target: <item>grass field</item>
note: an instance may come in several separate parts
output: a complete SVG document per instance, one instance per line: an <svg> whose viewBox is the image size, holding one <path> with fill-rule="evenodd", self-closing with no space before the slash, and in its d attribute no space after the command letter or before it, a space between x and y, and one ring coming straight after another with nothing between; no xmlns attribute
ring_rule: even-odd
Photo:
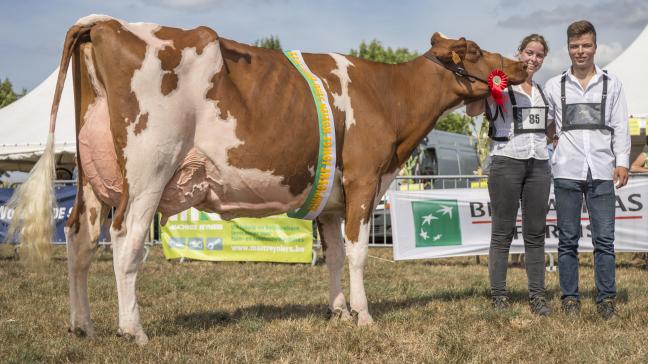
<svg viewBox="0 0 648 364"><path fill-rule="evenodd" d="M513 267L508 273L514 303L510 312L496 313L491 310L487 290L487 266L484 257L478 265L473 257L395 263L370 257L365 277L370 309L377 323L367 328L358 328L346 322L329 322L324 319L328 294L326 266L322 264L316 266L255 263L166 262L159 247L154 247L138 278L139 301L144 327L151 340L144 348L117 336L117 299L110 251L100 251L91 269L90 298L97 337L82 339L67 334L68 308L65 247L57 247L55 260L44 272L30 273L8 253L5 245L0 264L0 363L47 362L170 362L193 363L218 362L532 362L648 362L648 348L644 335L648 328L648 271L629 265L630 254L620 254L618 274L620 320L605 323L596 315L591 255L584 255L581 267L581 291L585 293L581 317L571 319L560 313L557 273L547 273L547 283L554 312L550 318L535 317L529 311L526 299L526 277L523 269ZM370 256L391 259L391 249L371 249Z"/></svg>

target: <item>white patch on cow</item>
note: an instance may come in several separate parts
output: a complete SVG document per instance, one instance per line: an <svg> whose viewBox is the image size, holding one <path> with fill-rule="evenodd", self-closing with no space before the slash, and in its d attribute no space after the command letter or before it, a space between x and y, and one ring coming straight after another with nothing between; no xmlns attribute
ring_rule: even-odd
<svg viewBox="0 0 648 364"><path fill-rule="evenodd" d="M361 207L362 210L366 210L366 205L364 204L362 204Z"/></svg>
<svg viewBox="0 0 648 364"><path fill-rule="evenodd" d="M337 68L330 72L339 78L341 86L341 94L336 94L332 92L331 93L334 99L334 106L339 110L345 112L345 125L347 130L356 123L354 116L354 112L349 92L349 84L351 81L348 72L348 66L354 66L345 56L334 53L328 53L335 60Z"/></svg>
<svg viewBox="0 0 648 364"><path fill-rule="evenodd" d="M445 39L449 39L446 35L440 32L438 32L439 36Z"/></svg>
<svg viewBox="0 0 648 364"><path fill-rule="evenodd" d="M125 29L139 38L147 44L147 54L145 60L148 56L148 52L154 52L157 59L157 53L166 46L173 46L173 42L170 40L163 40L156 37L154 34L162 28L160 25L152 23L128 23L122 20L118 20Z"/></svg>
<svg viewBox="0 0 648 364"><path fill-rule="evenodd" d="M207 92L211 87L211 78L222 68L222 59L218 42L211 43L204 47L202 54L198 56L195 48L183 48L181 61L175 70L178 80L176 89L167 95L162 95L161 86L164 73L157 53L164 47L173 44L169 41L164 41L155 37L154 33L160 28L157 24L138 24L123 24L125 28L147 43L145 56L141 68L135 71L130 84L139 104L140 115L148 114L147 127L136 136L134 130L137 123L131 123L128 127L127 145L124 151L128 181L133 195L143 192L150 185L163 187L173 174L184 156L191 146L193 135L186 124L195 122L196 113L202 110L195 104L203 101Z"/></svg>
<svg viewBox="0 0 648 364"><path fill-rule="evenodd" d="M99 14L92 14L78 19L75 25L86 26L90 26L96 24L97 22L114 20L116 19L110 16Z"/></svg>
<svg viewBox="0 0 648 364"><path fill-rule="evenodd" d="M357 241L350 241L346 235L346 230L344 236L345 240L346 252L349 262L350 288L350 301L352 310L358 312L358 324L360 326L369 324L373 321L368 311L367 301L364 287L363 274L368 255L368 247L370 224L361 219L359 228Z"/></svg>
<svg viewBox="0 0 648 364"><path fill-rule="evenodd" d="M100 83L97 76L92 57L92 51L90 47L83 47L83 54L88 72L89 78L97 99L107 97L104 89Z"/></svg>
<svg viewBox="0 0 648 364"><path fill-rule="evenodd" d="M369 224L362 219L360 223L358 238L356 241L351 241L346 235L346 230L343 230L343 234L345 242L347 256L349 259L350 268L356 267L364 267L367 258L369 235Z"/></svg>

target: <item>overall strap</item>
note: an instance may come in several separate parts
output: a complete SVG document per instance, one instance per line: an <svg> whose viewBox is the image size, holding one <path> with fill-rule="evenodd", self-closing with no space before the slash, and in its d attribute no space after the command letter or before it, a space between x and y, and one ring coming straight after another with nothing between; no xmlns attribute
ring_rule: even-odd
<svg viewBox="0 0 648 364"><path fill-rule="evenodd" d="M517 105L513 90L512 89L511 85L508 85L507 90L508 88L508 92L512 107L515 108L517 107Z"/></svg>
<svg viewBox="0 0 648 364"><path fill-rule="evenodd" d="M566 71L564 71L561 78L561 100L562 118L562 122L565 123L566 117L566 95L565 91L566 87L565 85L566 81L567 74L566 76Z"/></svg>
<svg viewBox="0 0 648 364"><path fill-rule="evenodd" d="M549 105L544 93L540 85L538 84L536 84L536 86L540 94L543 101L545 107L548 107Z"/></svg>
<svg viewBox="0 0 648 364"><path fill-rule="evenodd" d="M607 70L604 70L603 81L603 87L601 101L601 116L600 114L601 122L600 120L601 125L605 127L606 125L605 121L606 107L607 93L608 79Z"/></svg>

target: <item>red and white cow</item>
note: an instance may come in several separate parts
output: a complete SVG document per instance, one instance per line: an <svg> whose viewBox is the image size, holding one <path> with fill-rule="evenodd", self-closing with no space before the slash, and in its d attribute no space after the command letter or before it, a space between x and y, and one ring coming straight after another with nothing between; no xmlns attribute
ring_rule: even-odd
<svg viewBox="0 0 648 364"><path fill-rule="evenodd" d="M110 207L116 207L111 230L119 307L119 332L134 335L140 345L148 341L141 325L135 291L136 275L142 260L145 234L156 211L162 212L163 219L193 206L205 211L220 213L225 218L279 214L301 206L313 184L319 139L316 109L307 83L281 52L249 46L220 37L208 27L186 30L145 23L130 23L107 16L92 15L81 19L67 32L53 105L47 151L32 171L32 177L17 194L15 219L24 242L37 248L49 245L52 197L53 135L58 104L70 59L74 73L79 174L77 199L67 229L71 319L70 326L75 333L92 335L86 278L101 227ZM337 143L337 166L332 197L317 220L326 252L326 261L331 274L329 304L334 318L351 319L340 283L346 250L350 269L350 306L360 325L371 324L363 282L363 271L367 258L370 216L374 207L405 160L444 111L486 96L490 91L483 80L496 68L503 68L512 83L521 83L526 76L523 64L482 50L473 41L448 39L435 32L429 51L410 62L393 66L337 54L303 54L306 64L323 82L334 113Z"/></svg>

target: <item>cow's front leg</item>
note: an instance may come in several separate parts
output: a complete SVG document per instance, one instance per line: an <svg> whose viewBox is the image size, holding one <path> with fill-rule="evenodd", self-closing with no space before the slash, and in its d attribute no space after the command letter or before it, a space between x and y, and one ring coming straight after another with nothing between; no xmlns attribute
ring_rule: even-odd
<svg viewBox="0 0 648 364"><path fill-rule="evenodd" d="M326 263L329 271L329 312L331 320L350 320L351 316L348 311L345 298L342 290L341 277L345 259L344 252L344 246L342 241L341 226L341 216L329 214L324 214L317 219L318 227L324 250L326 259Z"/></svg>
<svg viewBox="0 0 648 364"><path fill-rule="evenodd" d="M353 182L345 183L346 203L346 218L344 230L344 235L346 247L346 253L349 261L350 281L350 298L352 314L358 316L358 325L363 326L373 323L373 319L369 313L368 308L364 285L363 271L367 261L370 220L374 197L377 189L377 182L364 180Z"/></svg>

